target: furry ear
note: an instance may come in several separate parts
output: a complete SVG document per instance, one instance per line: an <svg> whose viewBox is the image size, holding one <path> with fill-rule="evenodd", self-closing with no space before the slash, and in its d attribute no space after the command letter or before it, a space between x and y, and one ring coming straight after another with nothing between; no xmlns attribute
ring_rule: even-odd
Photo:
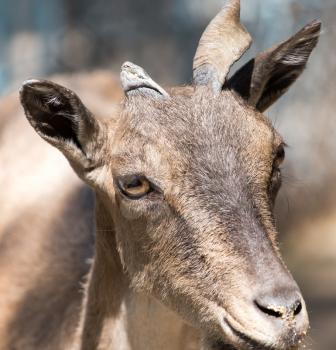
<svg viewBox="0 0 336 350"><path fill-rule="evenodd" d="M100 123L94 118L74 92L64 87L50 81L40 80L29 80L24 82L20 92L21 103L24 109L27 119L39 135L48 142L62 151L72 164L79 168L92 167L94 149L97 142L97 138L100 131Z"/></svg>
<svg viewBox="0 0 336 350"><path fill-rule="evenodd" d="M261 53L251 60L235 73L229 80L224 87L234 90L246 100L250 105L255 106L258 110L262 112L270 106L286 92L294 81L300 76L306 66L308 60L312 51L315 47L318 41L321 27L320 21L313 21L288 40L279 44L276 46Z"/></svg>

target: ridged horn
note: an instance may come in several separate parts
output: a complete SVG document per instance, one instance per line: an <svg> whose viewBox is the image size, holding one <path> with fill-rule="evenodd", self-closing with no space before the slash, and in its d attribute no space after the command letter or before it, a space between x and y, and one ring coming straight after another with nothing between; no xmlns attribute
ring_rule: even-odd
<svg viewBox="0 0 336 350"><path fill-rule="evenodd" d="M225 6L209 24L202 35L193 61L193 80L195 85L211 85L215 91L221 91L223 85L227 76L231 66L238 60L251 45L252 39L247 31L240 22L240 0L228 0Z"/></svg>

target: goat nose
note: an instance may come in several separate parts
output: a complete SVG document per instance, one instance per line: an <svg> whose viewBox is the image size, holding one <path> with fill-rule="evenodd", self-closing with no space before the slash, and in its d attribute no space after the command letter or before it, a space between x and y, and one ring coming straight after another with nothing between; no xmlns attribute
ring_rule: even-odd
<svg viewBox="0 0 336 350"><path fill-rule="evenodd" d="M298 290L292 290L280 289L280 290L269 292L271 293L265 293L261 295L255 299L255 303L259 310L265 314L277 318L287 318L289 317L294 318L299 315L302 309L302 298Z"/></svg>

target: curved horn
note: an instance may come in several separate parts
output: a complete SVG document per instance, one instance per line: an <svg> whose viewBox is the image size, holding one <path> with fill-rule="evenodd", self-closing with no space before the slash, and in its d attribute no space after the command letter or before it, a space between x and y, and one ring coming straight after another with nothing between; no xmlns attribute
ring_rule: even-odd
<svg viewBox="0 0 336 350"><path fill-rule="evenodd" d="M215 91L221 91L221 90L231 66L241 57L251 44L252 40L249 34L240 22L240 0L229 0L223 8L211 22L205 30L200 40L193 62L193 79L195 85L207 85L211 84Z"/></svg>
<svg viewBox="0 0 336 350"><path fill-rule="evenodd" d="M154 96L157 95L165 97L169 96L167 92L160 86L154 81L151 78L144 69L130 62L126 62L122 65L120 74L121 82L122 86L126 96L132 93L141 93L145 95L149 94Z"/></svg>

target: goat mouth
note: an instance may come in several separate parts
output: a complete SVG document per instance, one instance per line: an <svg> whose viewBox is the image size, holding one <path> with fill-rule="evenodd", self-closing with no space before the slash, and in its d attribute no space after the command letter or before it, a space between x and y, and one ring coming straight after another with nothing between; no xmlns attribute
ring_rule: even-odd
<svg viewBox="0 0 336 350"><path fill-rule="evenodd" d="M271 348L266 346L266 347L257 343L253 341L248 343L246 343L246 339L244 339L245 344L243 345L238 346L228 345L227 343L223 342L217 342L215 345L214 350L246 350L244 349L262 350L271 349Z"/></svg>
<svg viewBox="0 0 336 350"><path fill-rule="evenodd" d="M254 339L240 331L236 329L225 319L224 321L229 328L236 339L237 344L233 345L229 343L222 341L214 341L212 348L214 350L275 350L278 348L274 345L267 345L260 342ZM294 346L286 348L288 350L298 350L300 346Z"/></svg>
<svg viewBox="0 0 336 350"><path fill-rule="evenodd" d="M228 336L228 342L223 341L221 340L214 343L213 350L257 350L272 350L276 349L276 347L268 345L259 341L248 335L243 331L237 328L243 329L243 326L238 322L233 319L235 321L234 324L238 323L239 327L233 326L229 319L232 318L228 315L230 317L224 317L222 320L222 326L224 331Z"/></svg>
<svg viewBox="0 0 336 350"><path fill-rule="evenodd" d="M269 345L256 340L241 331L236 329L235 327L231 325L229 321L225 317L224 321L226 325L230 330L235 339L235 345L230 344L223 341L218 341L214 343L213 350L273 350L278 349L275 344ZM297 350L300 348L297 346L289 346L286 350Z"/></svg>
<svg viewBox="0 0 336 350"><path fill-rule="evenodd" d="M261 343L233 327L228 320L225 319L224 321L229 328L240 344L241 345L235 346L231 346L231 348L223 342L218 348L218 350L222 350L226 349L233 350L240 350L245 349L252 350L269 350L274 349L274 348Z"/></svg>
<svg viewBox="0 0 336 350"><path fill-rule="evenodd" d="M210 344L210 349L213 350L266 350L270 350L271 347L264 345L232 327L227 320L224 320L227 326L231 332L230 340L224 341L226 340L213 340Z"/></svg>

